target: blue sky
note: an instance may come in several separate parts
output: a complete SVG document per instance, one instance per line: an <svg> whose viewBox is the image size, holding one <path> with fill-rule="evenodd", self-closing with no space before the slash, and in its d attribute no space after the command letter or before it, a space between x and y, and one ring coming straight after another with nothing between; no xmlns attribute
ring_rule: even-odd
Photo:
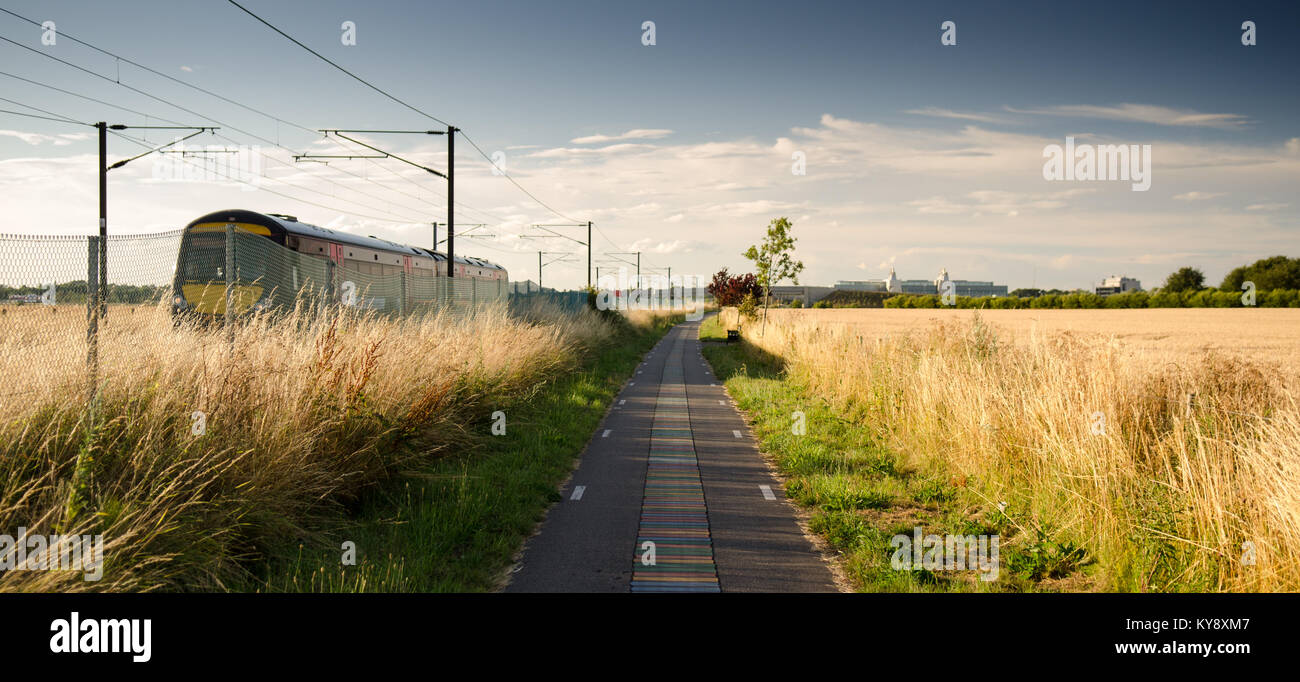
<svg viewBox="0 0 1300 682"><path fill-rule="evenodd" d="M244 5L355 73L468 132L485 152L504 152L507 170L530 191L568 217L598 222L600 250L642 250L645 265L699 274L747 265L739 255L773 216L792 217L808 284L881 277L892 263L905 278L931 277L944 266L957 278L1082 288L1111 273L1138 276L1150 287L1181 264L1199 265L1214 282L1235 265L1279 252L1297 256L1300 129L1297 116L1300 13L1294 3L1208 3L734 2L248 2ZM433 123L365 89L224 2L0 2L1 6L119 54L306 127L425 128ZM146 159L113 174L110 229L139 233L176 227L205 212L234 206L295 214L312 222L421 244L428 240L420 219L443 220L443 187L417 170L364 163L293 167L289 153L227 129L228 137L286 162L264 162L262 187L346 210L330 210L222 182L157 182ZM0 232L84 233L95 229L93 140L72 126L0 114ZM569 251L572 243L518 239L531 222L565 222L522 195L464 143L458 146L458 199L470 206L457 222L489 222L494 239L464 240L458 249L502 262L519 278L536 278L536 250ZM1133 193L1126 182L1047 182L1041 177L1042 148L1070 136L1084 143L1152 145L1152 189ZM338 153L339 147L122 64L121 81L300 152ZM0 43L0 70L184 123L208 122L7 43ZM140 117L0 76L0 96L87 121L142 123ZM42 46L40 29L0 13L0 35L117 79L118 64L67 39ZM373 141L441 167L441 138L371 137ZM548 268L547 284L576 285L586 280L581 262ZM940 23L957 22L957 46L940 45ZM1242 47L1240 24L1255 21L1259 44ZM356 46L340 43L342 21L357 25ZM386 223L350 213L376 213L366 206L392 207ZM641 44L643 21L655 21L656 45ZM111 157L131 155L139 148L114 139ZM795 152L806 156L806 175L790 173Z"/></svg>

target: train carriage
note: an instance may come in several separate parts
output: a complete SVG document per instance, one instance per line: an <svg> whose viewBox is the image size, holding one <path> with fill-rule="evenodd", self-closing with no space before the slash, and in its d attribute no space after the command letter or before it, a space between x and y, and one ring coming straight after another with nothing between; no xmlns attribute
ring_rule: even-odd
<svg viewBox="0 0 1300 682"><path fill-rule="evenodd" d="M230 277L232 314L291 309L300 300L309 304L334 303L398 315L432 305L465 305L506 298L508 273L499 265L474 257L457 257L453 265L455 276L448 280L447 254L372 237L362 237L301 222L292 216L235 209L215 212L196 219L185 228L178 256L172 303L174 313L225 316L228 256L233 269ZM227 227L233 225L235 234L229 254L226 247Z"/></svg>

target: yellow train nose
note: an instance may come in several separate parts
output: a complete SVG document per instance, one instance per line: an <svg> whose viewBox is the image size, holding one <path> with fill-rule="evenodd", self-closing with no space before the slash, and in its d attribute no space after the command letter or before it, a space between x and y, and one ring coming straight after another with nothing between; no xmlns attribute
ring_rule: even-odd
<svg viewBox="0 0 1300 682"><path fill-rule="evenodd" d="M182 294L192 310L201 313L215 315L224 315L226 311L225 283L205 283L183 284ZM232 303L234 313L239 314L245 312L261 298L264 290L260 285L235 285L233 289Z"/></svg>

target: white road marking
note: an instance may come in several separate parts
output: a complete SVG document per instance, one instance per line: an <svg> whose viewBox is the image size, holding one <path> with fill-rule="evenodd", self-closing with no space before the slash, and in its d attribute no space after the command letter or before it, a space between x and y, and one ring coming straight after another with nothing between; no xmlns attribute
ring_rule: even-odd
<svg viewBox="0 0 1300 682"><path fill-rule="evenodd" d="M619 401L619 405L623 405L626 403L626 399L622 399Z"/></svg>
<svg viewBox="0 0 1300 682"><path fill-rule="evenodd" d="M630 381L628 385L631 386L635 384L635 382L634 381Z"/></svg>
<svg viewBox="0 0 1300 682"><path fill-rule="evenodd" d="M604 438L608 437L612 431L612 429L607 429L605 430L604 430L601 437Z"/></svg>
<svg viewBox="0 0 1300 682"><path fill-rule="evenodd" d="M742 436L741 432L738 430L733 430L733 434L735 438L741 438Z"/></svg>
<svg viewBox="0 0 1300 682"><path fill-rule="evenodd" d="M573 491L570 500L576 501L581 499L585 490L585 486L576 486ZM766 494L771 495L770 490Z"/></svg>
<svg viewBox="0 0 1300 682"><path fill-rule="evenodd" d="M769 485L760 485L759 487L765 500L776 500L775 496Z"/></svg>
<svg viewBox="0 0 1300 682"><path fill-rule="evenodd" d="M725 405L725 401L723 400L718 400L719 405Z"/></svg>

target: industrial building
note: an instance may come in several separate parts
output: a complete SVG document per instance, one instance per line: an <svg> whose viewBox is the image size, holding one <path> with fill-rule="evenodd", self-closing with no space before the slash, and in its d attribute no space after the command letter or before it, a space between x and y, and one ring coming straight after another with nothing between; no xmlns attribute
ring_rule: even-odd
<svg viewBox="0 0 1300 682"><path fill-rule="evenodd" d="M1007 285L997 285L990 281L950 280L947 270L943 269L935 280L899 280L891 267L888 279L878 280L838 281L834 289L850 291L870 291L912 294L942 294L943 283L949 281L953 282L955 295L972 297L991 296L1006 296L1008 292Z"/></svg>
<svg viewBox="0 0 1300 682"><path fill-rule="evenodd" d="M831 287L794 285L772 286L770 292L773 302L788 303L798 299L804 307L810 306L825 297L835 290Z"/></svg>
<svg viewBox="0 0 1300 682"><path fill-rule="evenodd" d="M1102 280L1101 284L1095 288L1095 293L1104 296L1114 294L1124 293L1132 291L1142 291L1140 281L1136 279L1118 275L1113 275Z"/></svg>

